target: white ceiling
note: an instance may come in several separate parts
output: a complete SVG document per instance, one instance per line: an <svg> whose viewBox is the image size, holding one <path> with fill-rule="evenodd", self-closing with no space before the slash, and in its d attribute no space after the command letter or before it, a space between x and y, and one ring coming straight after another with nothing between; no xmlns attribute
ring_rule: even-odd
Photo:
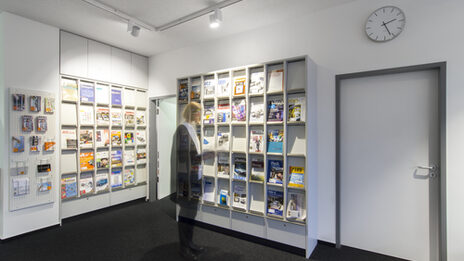
<svg viewBox="0 0 464 261"><path fill-rule="evenodd" d="M184 47L198 43L254 29L283 21L355 0L245 0L223 9L223 25L217 29L210 29L208 25L209 19L207 15L177 26L162 32L153 32L142 29L139 37L135 38L126 32L127 23L116 16L94 7L80 0L0 0L0 10L6 11L44 23L137 53L148 56ZM104 3L112 6L128 14L155 26L159 26L176 19L209 6L223 0L99 0Z"/></svg>

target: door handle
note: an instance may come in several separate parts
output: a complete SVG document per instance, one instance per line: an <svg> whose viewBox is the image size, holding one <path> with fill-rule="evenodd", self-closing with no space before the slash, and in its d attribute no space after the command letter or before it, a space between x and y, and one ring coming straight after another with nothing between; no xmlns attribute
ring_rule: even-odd
<svg viewBox="0 0 464 261"><path fill-rule="evenodd" d="M430 166L417 166L417 168L422 169L426 169L432 171L438 170L436 169L438 168L434 165Z"/></svg>
<svg viewBox="0 0 464 261"><path fill-rule="evenodd" d="M417 166L418 169L422 169L429 170L429 174L427 176L430 178L436 178L438 175L437 170L438 172L438 168L437 165L433 164L432 166Z"/></svg>

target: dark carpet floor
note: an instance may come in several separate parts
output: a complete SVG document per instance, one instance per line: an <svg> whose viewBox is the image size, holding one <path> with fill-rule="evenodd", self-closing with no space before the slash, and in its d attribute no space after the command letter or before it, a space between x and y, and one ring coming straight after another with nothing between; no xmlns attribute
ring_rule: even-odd
<svg viewBox="0 0 464 261"><path fill-rule="evenodd" d="M151 203L140 200L64 220L62 225L34 232L0 242L0 261L42 260L46 261L59 260L77 260L81 261L100 260L183 260L178 253L179 246L174 204L167 198ZM260 243L247 241L227 234L205 228L201 226L196 226L194 232L194 241L206 247L207 250L198 260L230 261L261 260L306 260L303 256ZM337 249L329 245L319 244L310 259L316 261L333 261L338 260L375 261L400 260L368 252L347 247Z"/></svg>

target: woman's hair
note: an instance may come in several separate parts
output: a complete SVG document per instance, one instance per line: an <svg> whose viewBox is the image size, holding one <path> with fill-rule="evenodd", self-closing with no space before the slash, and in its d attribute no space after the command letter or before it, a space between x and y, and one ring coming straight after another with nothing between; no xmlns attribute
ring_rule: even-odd
<svg viewBox="0 0 464 261"><path fill-rule="evenodd" d="M193 117L194 116L192 116L194 112L201 111L201 106L199 103L195 102L189 102L191 103L187 104L182 113L182 115L185 121L190 122L192 121Z"/></svg>

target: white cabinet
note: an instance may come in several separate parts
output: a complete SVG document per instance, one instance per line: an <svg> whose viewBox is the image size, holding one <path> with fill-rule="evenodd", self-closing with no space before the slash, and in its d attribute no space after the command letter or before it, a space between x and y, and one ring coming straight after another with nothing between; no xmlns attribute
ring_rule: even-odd
<svg viewBox="0 0 464 261"><path fill-rule="evenodd" d="M148 58L146 57L135 54L132 54L131 75L131 85L134 86L146 89L148 88Z"/></svg>
<svg viewBox="0 0 464 261"><path fill-rule="evenodd" d="M111 47L109 46L95 41L89 40L88 43L88 78L109 82L111 82Z"/></svg>
<svg viewBox="0 0 464 261"><path fill-rule="evenodd" d="M126 85L130 85L131 71L131 53L117 48L111 47L111 81L115 83Z"/></svg>
<svg viewBox="0 0 464 261"><path fill-rule="evenodd" d="M60 73L63 74L78 76L83 77L87 77L88 71L88 39L72 34L65 32L61 32L61 44L60 67Z"/></svg>

